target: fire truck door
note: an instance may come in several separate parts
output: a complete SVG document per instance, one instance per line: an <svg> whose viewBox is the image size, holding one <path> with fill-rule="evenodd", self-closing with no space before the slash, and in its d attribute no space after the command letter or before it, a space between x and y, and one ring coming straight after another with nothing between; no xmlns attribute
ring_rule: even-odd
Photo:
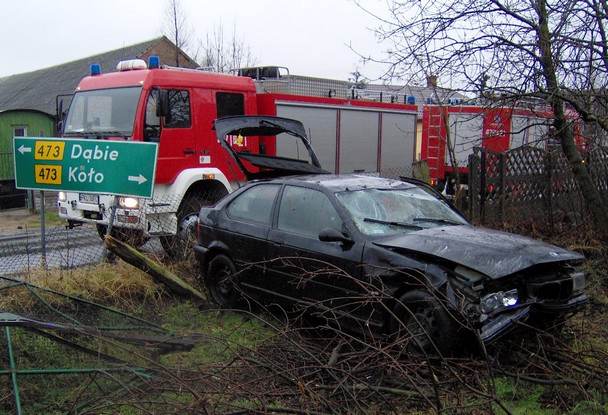
<svg viewBox="0 0 608 415"><path fill-rule="evenodd" d="M146 108L145 133L147 141L154 141L152 137L156 131L156 136L160 135L156 179L157 183L171 183L182 170L196 166L198 159L194 134L194 129L189 90L185 89L167 89L168 107L166 116L161 120L156 114L157 101L161 92L156 88L149 95Z"/></svg>

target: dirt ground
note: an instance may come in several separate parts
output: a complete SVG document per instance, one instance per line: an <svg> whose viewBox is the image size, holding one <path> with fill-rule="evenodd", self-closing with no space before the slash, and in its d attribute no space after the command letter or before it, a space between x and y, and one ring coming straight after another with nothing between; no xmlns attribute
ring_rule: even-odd
<svg viewBox="0 0 608 415"><path fill-rule="evenodd" d="M28 209L24 208L22 209L12 209L0 211L0 234L8 234L19 233L28 228L40 228L40 213L32 214ZM47 209L45 217L48 226L56 226L64 222L58 217L56 209Z"/></svg>

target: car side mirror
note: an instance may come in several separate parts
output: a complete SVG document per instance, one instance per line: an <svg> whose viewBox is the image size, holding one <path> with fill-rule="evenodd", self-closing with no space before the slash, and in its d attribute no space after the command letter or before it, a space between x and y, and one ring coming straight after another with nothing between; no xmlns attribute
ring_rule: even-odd
<svg viewBox="0 0 608 415"><path fill-rule="evenodd" d="M351 238L345 235L341 232L335 229L331 228L326 228L321 230L318 236L319 240L325 242L340 242L346 244L350 244L353 242Z"/></svg>

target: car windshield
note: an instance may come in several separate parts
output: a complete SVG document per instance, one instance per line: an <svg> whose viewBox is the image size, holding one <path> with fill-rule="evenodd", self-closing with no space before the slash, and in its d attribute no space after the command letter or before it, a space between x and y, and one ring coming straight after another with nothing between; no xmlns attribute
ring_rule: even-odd
<svg viewBox="0 0 608 415"><path fill-rule="evenodd" d="M368 189L352 191L344 191L336 193L338 199L348 211L352 217L355 224L361 232L367 235L390 235L407 232L414 232L422 229L439 226L468 224L468 223L446 203L420 188L415 187L407 189Z"/></svg>
<svg viewBox="0 0 608 415"><path fill-rule="evenodd" d="M88 133L131 136L133 127L135 114L142 87L128 87L85 91L76 93L70 107L65 126L64 133L73 133L84 134Z"/></svg>

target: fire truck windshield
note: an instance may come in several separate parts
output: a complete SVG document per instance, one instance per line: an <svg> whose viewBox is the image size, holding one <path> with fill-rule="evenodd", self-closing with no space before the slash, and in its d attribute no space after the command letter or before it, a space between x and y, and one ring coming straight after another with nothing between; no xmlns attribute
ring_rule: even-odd
<svg viewBox="0 0 608 415"><path fill-rule="evenodd" d="M122 88L103 89L77 92L73 98L65 124L64 133L68 135L72 134L76 135L85 134L132 136L135 114L142 87L127 87Z"/></svg>

